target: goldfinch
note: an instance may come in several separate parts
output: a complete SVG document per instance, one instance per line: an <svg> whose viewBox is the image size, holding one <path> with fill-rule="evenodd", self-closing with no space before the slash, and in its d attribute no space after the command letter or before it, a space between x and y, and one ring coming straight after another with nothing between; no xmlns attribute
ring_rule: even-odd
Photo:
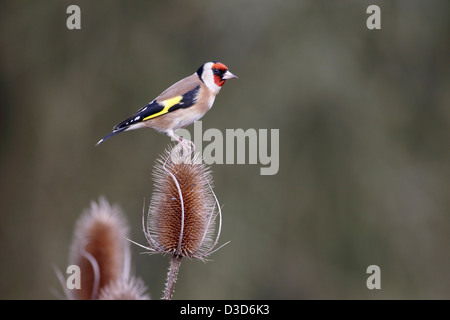
<svg viewBox="0 0 450 320"><path fill-rule="evenodd" d="M98 141L96 145L117 134L126 131L147 127L152 128L180 142L182 138L174 134L175 130L186 127L199 119L206 114L212 106L216 97L226 80L238 77L232 74L224 64L220 62L213 61L205 63L193 74L177 82L168 88L152 101L140 109L132 116L113 127L113 132Z"/></svg>

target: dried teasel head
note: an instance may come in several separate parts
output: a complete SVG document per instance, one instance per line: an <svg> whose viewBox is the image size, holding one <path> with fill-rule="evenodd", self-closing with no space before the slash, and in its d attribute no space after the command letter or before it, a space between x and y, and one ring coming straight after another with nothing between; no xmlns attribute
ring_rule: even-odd
<svg viewBox="0 0 450 320"><path fill-rule="evenodd" d="M221 247L216 248L221 230L221 209L212 188L212 174L197 153L193 156L179 145L172 148L167 149L162 157L158 159L153 172L155 189L152 197L146 223L143 215L143 223L144 233L150 247L145 247L151 253L166 253L181 257L195 258L203 260ZM216 218L218 218L218 224L216 232Z"/></svg>
<svg viewBox="0 0 450 320"><path fill-rule="evenodd" d="M84 212L77 222L70 251L69 263L80 267L81 277L81 289L65 291L68 298L81 300L88 299L99 299L102 293L104 297L120 296L120 289L135 289L132 293L140 293L133 296L146 298L145 287L130 276L130 252L129 243L126 239L129 229L124 215L119 207L110 205L105 198L100 198L98 202L91 202L90 208ZM129 291L124 291L124 295Z"/></svg>

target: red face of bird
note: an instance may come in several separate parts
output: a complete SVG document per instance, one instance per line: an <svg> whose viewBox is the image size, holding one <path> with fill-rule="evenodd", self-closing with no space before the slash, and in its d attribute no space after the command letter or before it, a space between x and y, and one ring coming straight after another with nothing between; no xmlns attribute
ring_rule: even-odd
<svg viewBox="0 0 450 320"><path fill-rule="evenodd" d="M220 62L208 62L198 69L197 73L201 78L207 87L213 91L217 93L224 84L226 80L239 78L233 74L228 70L227 66Z"/></svg>

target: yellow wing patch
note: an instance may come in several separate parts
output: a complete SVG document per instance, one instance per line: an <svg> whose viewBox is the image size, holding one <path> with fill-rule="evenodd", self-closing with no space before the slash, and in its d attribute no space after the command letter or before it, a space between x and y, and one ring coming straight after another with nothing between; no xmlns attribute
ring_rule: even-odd
<svg viewBox="0 0 450 320"><path fill-rule="evenodd" d="M176 97L164 100L159 103L164 106L163 110L162 110L143 119L143 121L145 121L167 113L170 108L175 105L181 102L181 101L183 97L181 96L176 96Z"/></svg>

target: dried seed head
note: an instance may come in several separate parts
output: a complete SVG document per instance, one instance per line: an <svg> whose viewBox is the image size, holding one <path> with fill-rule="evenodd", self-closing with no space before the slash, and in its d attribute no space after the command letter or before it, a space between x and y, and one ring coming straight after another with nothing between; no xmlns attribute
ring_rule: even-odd
<svg viewBox="0 0 450 320"><path fill-rule="evenodd" d="M81 271L81 290L73 290L75 295L73 298L78 299L97 299L99 291L110 283L115 281L124 275L124 271L127 267L126 262L129 257L129 245L125 239L128 234L128 227L121 211L119 207L110 205L105 198L100 198L99 203L92 202L90 209L83 213L78 222L74 234L70 255L70 264L74 264L79 266Z"/></svg>
<svg viewBox="0 0 450 320"><path fill-rule="evenodd" d="M211 173L198 155L192 157L191 153L176 146L172 149L166 150L165 154L158 160L153 171L155 187L149 210L147 226L143 230L150 245L149 250L155 253L169 253L177 256L197 258L202 259L211 253L216 245L220 234L221 218L221 212L212 189L212 178ZM215 219L219 214L219 228L216 239L212 239L215 228Z"/></svg>

